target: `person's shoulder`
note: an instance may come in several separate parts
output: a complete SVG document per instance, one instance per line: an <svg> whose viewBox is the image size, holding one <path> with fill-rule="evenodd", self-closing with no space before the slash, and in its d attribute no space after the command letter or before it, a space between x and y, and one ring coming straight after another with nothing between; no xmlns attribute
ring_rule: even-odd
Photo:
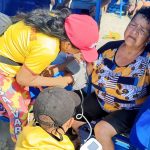
<svg viewBox="0 0 150 150"><path fill-rule="evenodd" d="M53 36L50 36L40 32L37 32L36 35L36 42L40 45L45 46L43 47L47 48L55 50L53 49L59 49L59 47L60 43L59 45L60 42L58 38Z"/></svg>
<svg viewBox="0 0 150 150"><path fill-rule="evenodd" d="M63 142L62 142L66 147L66 149L71 150L75 150L74 146L72 142L68 136L67 135L63 135Z"/></svg>
<svg viewBox="0 0 150 150"><path fill-rule="evenodd" d="M98 49L98 54L102 53L109 49L115 49L119 47L120 47L120 46L124 41L125 40L120 40L118 41L112 41L108 42Z"/></svg>
<svg viewBox="0 0 150 150"><path fill-rule="evenodd" d="M21 38L22 42L26 42L24 41L28 40L29 34L31 33L32 29L31 27L26 25L23 21L19 21L19 22L13 24L9 26L10 27L6 30L5 34L6 32L6 36L11 37L12 40L17 39L15 40L20 40Z"/></svg>
<svg viewBox="0 0 150 150"><path fill-rule="evenodd" d="M33 147L37 147L40 143L43 136L44 135L48 133L44 131L41 127L37 126L31 126L27 125L29 126L24 127L22 131L18 137L16 145L16 149L14 150L19 150L32 149Z"/></svg>
<svg viewBox="0 0 150 150"><path fill-rule="evenodd" d="M11 25L13 28L14 29L20 29L20 32L22 28L22 32L23 31L27 29L31 29L31 26L26 25L23 21L19 21Z"/></svg>
<svg viewBox="0 0 150 150"><path fill-rule="evenodd" d="M26 140L24 141L29 141L35 138L36 138L42 134L46 133L45 132L40 126L31 126L27 125L29 126L24 127L21 133L18 138L19 140L19 137L22 141Z"/></svg>
<svg viewBox="0 0 150 150"><path fill-rule="evenodd" d="M65 134L63 136L64 141L70 141L71 142L70 138Z"/></svg>

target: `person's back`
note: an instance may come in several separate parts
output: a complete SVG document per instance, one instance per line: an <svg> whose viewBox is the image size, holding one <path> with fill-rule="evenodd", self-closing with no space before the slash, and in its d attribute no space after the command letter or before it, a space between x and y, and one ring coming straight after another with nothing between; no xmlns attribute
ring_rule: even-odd
<svg viewBox="0 0 150 150"><path fill-rule="evenodd" d="M16 147L16 150L25 150L30 149L47 150L74 150L74 147L72 143L68 137L69 136L63 135L63 139L62 141L58 141L55 139L39 126L35 125L31 125L31 126L24 127L23 131L22 132L19 136Z"/></svg>
<svg viewBox="0 0 150 150"><path fill-rule="evenodd" d="M43 61L47 60L47 65L48 64L52 61L51 60L55 59L59 52L59 39L52 36L48 36L36 30L30 26L26 25L23 21L20 21L15 24L11 25L5 32L3 36L0 37L0 46L1 52L0 50L0 55L4 56L16 62L23 63L21 64L25 63L28 67L28 68L32 67L36 68L39 64L36 65L36 67L31 64L31 62L34 62L36 57L36 60L40 59L41 61L43 58ZM0 66L5 73L8 74L13 77L19 69L19 67L17 66L12 66L2 63L0 63ZM40 72L39 71L40 69L39 68L34 71ZM51 57L47 59L47 55L50 55ZM37 56L37 52L38 53L40 57ZM41 68L43 65L41 64L40 64ZM43 44L43 43L45 43L44 47ZM32 65L33 66L28 66L28 65ZM45 65L43 62L44 65L45 67Z"/></svg>
<svg viewBox="0 0 150 150"><path fill-rule="evenodd" d="M15 150L25 150L29 149L48 150L74 150L74 147L72 143L67 135L65 135L66 131L70 128L74 120L72 117L74 115L75 107L80 104L80 99L78 95L76 93L60 88L55 88L47 89L49 88L45 89L44 90L44 91L40 93L36 100L33 110L34 112L34 116L36 121L30 125L26 126L20 134L17 141Z"/></svg>

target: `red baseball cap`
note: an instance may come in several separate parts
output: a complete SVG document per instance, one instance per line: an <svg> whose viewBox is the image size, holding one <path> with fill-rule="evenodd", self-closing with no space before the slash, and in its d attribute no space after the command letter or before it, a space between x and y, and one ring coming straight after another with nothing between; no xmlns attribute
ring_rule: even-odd
<svg viewBox="0 0 150 150"><path fill-rule="evenodd" d="M87 15L72 14L70 15L65 20L65 27L66 33L72 44L80 50L83 55L84 59L88 62L92 62L96 60L98 58L98 54L96 48L96 43L98 42L99 36L98 26L95 20L91 17Z"/></svg>

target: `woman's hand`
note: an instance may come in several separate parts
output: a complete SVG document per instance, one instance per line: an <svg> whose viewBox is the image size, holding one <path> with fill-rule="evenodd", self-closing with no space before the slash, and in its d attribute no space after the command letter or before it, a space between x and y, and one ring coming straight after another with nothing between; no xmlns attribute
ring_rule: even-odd
<svg viewBox="0 0 150 150"><path fill-rule="evenodd" d="M62 78L65 78L68 84L72 84L74 81L72 76L73 75L69 73L67 74Z"/></svg>
<svg viewBox="0 0 150 150"><path fill-rule="evenodd" d="M41 76L46 77L50 77L54 76L54 70L52 66L50 66L46 68L41 74Z"/></svg>
<svg viewBox="0 0 150 150"><path fill-rule="evenodd" d="M41 76L46 77L52 77L57 73L60 71L64 71L65 65L66 64L61 64L57 65L51 65L46 68L41 74Z"/></svg>

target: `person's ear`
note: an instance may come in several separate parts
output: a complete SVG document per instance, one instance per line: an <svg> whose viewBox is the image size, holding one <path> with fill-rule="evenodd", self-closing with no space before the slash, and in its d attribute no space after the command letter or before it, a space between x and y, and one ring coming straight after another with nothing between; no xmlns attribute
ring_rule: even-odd
<svg viewBox="0 0 150 150"><path fill-rule="evenodd" d="M71 128L72 125L74 121L74 118L73 117L71 118L62 126L65 131L65 132L70 128Z"/></svg>
<svg viewBox="0 0 150 150"><path fill-rule="evenodd" d="M72 119L69 119L68 124L68 126L70 129L74 121L74 118L70 118Z"/></svg>

